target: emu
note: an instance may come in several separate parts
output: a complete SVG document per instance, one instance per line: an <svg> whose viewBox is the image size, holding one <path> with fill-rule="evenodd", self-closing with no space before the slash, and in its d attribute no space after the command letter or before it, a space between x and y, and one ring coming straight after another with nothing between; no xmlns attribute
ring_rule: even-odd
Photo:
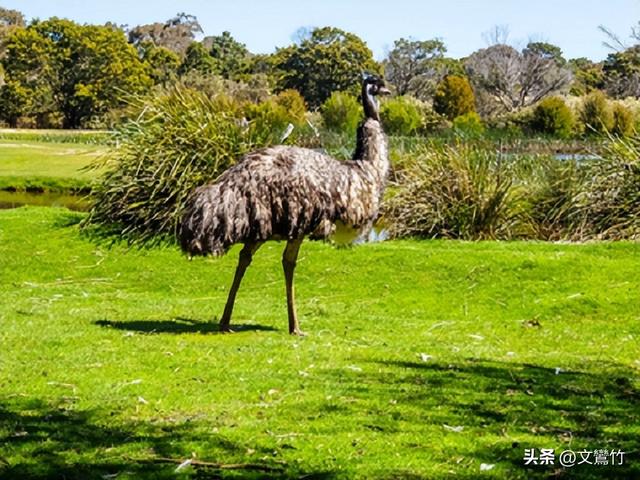
<svg viewBox="0 0 640 480"><path fill-rule="evenodd" d="M304 335L299 326L294 299L294 274L299 250L304 238L323 239L340 236L355 239L358 235L369 231L377 216L389 169L387 141L381 125L376 96L390 94L382 79L375 76L363 75L361 96L365 117L357 130L357 144L352 160L342 162L314 150L290 146L273 146L250 153L226 171L213 183L199 187L188 198L178 231L181 248L190 255L222 255L234 244L243 243L234 277L219 325L221 332L231 332L230 323L236 295L246 270L259 247L268 240L287 240L282 258L286 287L289 334Z"/></svg>

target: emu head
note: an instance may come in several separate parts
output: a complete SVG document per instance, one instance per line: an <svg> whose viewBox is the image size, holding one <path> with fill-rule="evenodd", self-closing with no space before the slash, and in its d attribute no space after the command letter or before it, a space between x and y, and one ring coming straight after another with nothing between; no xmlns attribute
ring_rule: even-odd
<svg viewBox="0 0 640 480"><path fill-rule="evenodd" d="M380 121L379 112L379 104L376 98L379 95L389 95L391 92L386 87L384 80L380 77L364 73L363 75L362 88L362 99L365 115L367 118L371 118Z"/></svg>

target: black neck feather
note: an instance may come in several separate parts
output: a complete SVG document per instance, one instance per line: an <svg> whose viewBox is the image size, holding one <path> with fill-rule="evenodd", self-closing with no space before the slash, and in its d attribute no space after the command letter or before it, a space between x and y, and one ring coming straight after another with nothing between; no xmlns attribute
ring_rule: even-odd
<svg viewBox="0 0 640 480"><path fill-rule="evenodd" d="M365 82L363 85L361 94L365 116L365 118L371 118L375 120L380 121L377 103L373 95L369 94L368 87L370 85Z"/></svg>
<svg viewBox="0 0 640 480"><path fill-rule="evenodd" d="M356 145L355 150L352 156L352 160L361 160L364 158L365 148L364 141L365 143L364 134L364 124L365 121L361 122L357 129L356 136Z"/></svg>

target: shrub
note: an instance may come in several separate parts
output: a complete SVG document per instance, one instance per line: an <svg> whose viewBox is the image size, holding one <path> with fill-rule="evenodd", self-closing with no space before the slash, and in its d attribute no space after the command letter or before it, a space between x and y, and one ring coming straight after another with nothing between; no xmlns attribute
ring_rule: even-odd
<svg viewBox="0 0 640 480"><path fill-rule="evenodd" d="M518 236L521 229L520 220L521 215L519 197L513 188L509 165L496 156L495 152L466 145L437 147L432 145L420 152L411 154L411 158L403 161L403 167L397 174L397 180L383 206L383 217L393 237L419 237L430 238L439 237L465 239L506 239Z"/></svg>
<svg viewBox="0 0 640 480"><path fill-rule="evenodd" d="M419 133L427 134L443 130L450 126L450 122L443 116L437 113L430 104L421 101L418 105L421 113L422 121L422 126Z"/></svg>
<svg viewBox="0 0 640 480"><path fill-rule="evenodd" d="M288 142L294 142L300 131L300 127L304 119L304 115L299 119L299 113L293 112L279 103L275 97L258 104L250 103L246 103L243 109L244 115L252 127L253 133L258 135L260 138L273 136L275 142L280 143L283 135L288 130L290 123L294 128L288 137Z"/></svg>
<svg viewBox="0 0 640 480"><path fill-rule="evenodd" d="M362 107L356 98L344 92L334 92L325 102L321 108L321 112L324 124L326 128L334 132L345 133L349 135L355 135L357 127L363 116L363 112Z"/></svg>
<svg viewBox="0 0 640 480"><path fill-rule="evenodd" d="M551 97L543 100L535 107L530 123L531 128L537 132L556 136L562 138L567 138L571 136L574 122L572 112L563 100L558 97Z"/></svg>
<svg viewBox="0 0 640 480"><path fill-rule="evenodd" d="M502 137L507 138L523 138L524 132L528 127L530 125L533 114L533 109L530 107L526 107L517 111L505 113L492 117L488 117L485 119L486 125L490 130L495 131Z"/></svg>
<svg viewBox="0 0 640 480"><path fill-rule="evenodd" d="M305 121L306 113L306 104L301 94L297 90L289 89L278 93L274 99L275 103L285 109L290 117L297 123L301 123Z"/></svg>
<svg viewBox="0 0 640 480"><path fill-rule="evenodd" d="M595 91L585 97L580 114L581 119L587 132L596 133L602 133L609 132L613 127L613 116L611 108L605 95L600 91Z"/></svg>
<svg viewBox="0 0 640 480"><path fill-rule="evenodd" d="M422 127L423 121L421 112L417 104L409 97L400 96L386 100L383 104L380 111L381 118L386 132L392 135L413 135L418 129Z"/></svg>
<svg viewBox="0 0 640 480"><path fill-rule="evenodd" d="M464 77L448 75L438 85L434 97L433 107L436 112L447 117L450 121L459 116L475 111L475 97L471 86L468 80Z"/></svg>
<svg viewBox="0 0 640 480"><path fill-rule="evenodd" d="M177 87L166 92L133 100L131 119L116 130L117 147L102 164L106 171L94 189L93 204L83 226L101 234L116 235L133 243L155 243L162 240L172 239L186 198L194 188L214 179L246 153L258 147L278 142L281 133L261 127L260 122L252 122L247 126L242 124L243 110L238 103L224 96L211 97L196 91Z"/></svg>
<svg viewBox="0 0 640 480"><path fill-rule="evenodd" d="M223 93L227 93L226 82L222 77L212 74L204 74L196 70L191 70L180 77L179 83L183 88L198 91L205 95L212 97L219 95Z"/></svg>
<svg viewBox="0 0 640 480"><path fill-rule="evenodd" d="M628 108L623 105L616 103L613 108L613 120L612 133L617 136L622 137L628 137L632 135L635 129L633 112Z"/></svg>
<svg viewBox="0 0 640 480"><path fill-rule="evenodd" d="M252 103L245 103L244 112L246 118L253 124L253 128L259 137L268 137L272 135L278 144L284 142L283 135L287 132L286 143L309 144L309 129L306 123L306 110L304 100L296 90L286 90L258 104ZM293 130L289 131L289 125L293 125Z"/></svg>
<svg viewBox="0 0 640 480"><path fill-rule="evenodd" d="M461 136L475 138L482 136L485 131L485 127L479 115L475 112L469 112L469 113L456 117L453 121L453 126L454 132Z"/></svg>

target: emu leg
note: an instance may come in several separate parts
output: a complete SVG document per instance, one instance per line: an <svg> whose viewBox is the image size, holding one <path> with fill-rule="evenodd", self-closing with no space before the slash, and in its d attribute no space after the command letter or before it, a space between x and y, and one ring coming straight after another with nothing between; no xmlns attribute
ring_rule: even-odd
<svg viewBox="0 0 640 480"><path fill-rule="evenodd" d="M232 331L229 326L236 296L238 290L245 272L248 267L251 263L253 255L263 243L261 242L254 243L245 243L243 249L240 251L238 263L232 285L230 289L224 311L219 324L220 331L225 332L230 332Z"/></svg>
<svg viewBox="0 0 640 480"><path fill-rule="evenodd" d="M289 327L289 333L293 335L297 335L301 336L305 334L300 330L295 307L295 300L293 278L299 249L303 239L296 239L294 240L289 240L283 253L282 261L284 272L286 285L287 303Z"/></svg>

